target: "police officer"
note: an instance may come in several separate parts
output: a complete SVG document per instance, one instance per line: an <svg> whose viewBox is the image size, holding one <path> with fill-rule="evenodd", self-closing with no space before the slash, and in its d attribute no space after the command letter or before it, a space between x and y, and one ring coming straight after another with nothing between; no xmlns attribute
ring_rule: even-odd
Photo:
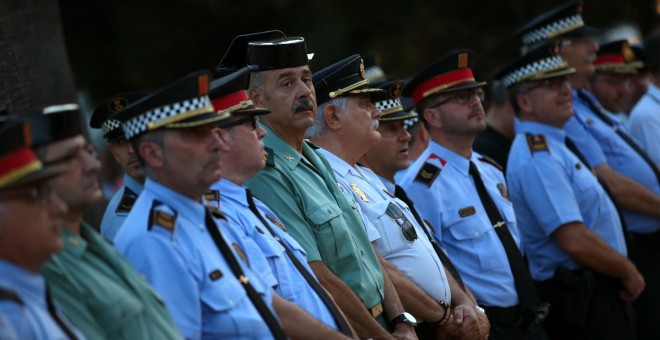
<svg viewBox="0 0 660 340"><path fill-rule="evenodd" d="M487 83L475 81L471 68L473 61L473 53L467 50L458 50L447 55L426 68L411 80L404 91L412 97L423 122L427 126L431 139L430 145L418 160L413 163L401 182L401 186L405 189L420 213L436 227L435 234L444 246L449 257L454 261L466 285L471 289L480 305L484 307L491 325L491 338L531 338L532 331L536 329L534 319L538 303L538 298L527 267L522 257L518 229L512 205L508 198L504 177L498 165L491 160L472 151L473 139L486 128L484 111L481 105L483 97L482 89Z"/></svg>
<svg viewBox="0 0 660 340"><path fill-rule="evenodd" d="M386 89L369 87L361 73L362 61L359 55L353 55L319 71L313 76L319 105L315 123L307 131L306 135L315 143L331 165L336 177L343 188L359 205L363 214L368 219L368 233L373 233L372 242L382 258L381 263L388 273L404 305L410 313L432 329L427 335L449 334L474 338L478 333L474 306L464 294L457 295L454 314L461 320L467 320L465 326L453 319L450 304L454 298L443 266L424 230L416 221L407 205L397 198L381 184L377 176L370 169L356 165L364 155L380 138L378 127L382 112L374 103L393 94L398 98L405 85L400 81L389 83ZM390 106L384 111L390 114L396 109L407 118L412 116L402 111L400 101L389 99ZM390 323L406 322L407 313ZM341 94L334 96L329 93Z"/></svg>
<svg viewBox="0 0 660 340"><path fill-rule="evenodd" d="M307 261L322 286L329 291L360 337L388 337L387 322L402 313L403 309L393 287L381 269L374 251L369 242L357 205L341 192L328 164L304 139L305 130L314 122L316 107L315 96L304 38L284 38L262 41L250 41L249 35L243 39L243 48L236 48L239 63L245 63L247 54L247 65L252 72L249 96L256 106L268 108L272 113L259 119L267 133L263 140L270 156L266 168L246 183L253 193L275 212L291 234L301 245L307 253ZM415 333L401 326L394 333L401 337L412 338Z"/></svg>
<svg viewBox="0 0 660 340"><path fill-rule="evenodd" d="M63 218L62 238L64 243L64 250L54 256L39 269L46 279L53 299L60 304L65 313L86 337L97 339L122 339L149 338L180 339L181 336L161 300L131 265L120 256L90 225L83 221L83 213L90 206L100 201L103 197L97 177L100 166L94 147L82 134L80 112L77 104L63 104L46 107L40 112L24 115L29 122L33 141L32 148L44 164L65 168L66 172L51 181L53 190L69 207Z"/></svg>
<svg viewBox="0 0 660 340"><path fill-rule="evenodd" d="M110 151L115 160L124 172L123 185L113 196L107 205L100 227L100 234L111 242L131 209L133 204L142 190L145 177L144 173L130 144L125 138L119 122L109 117L122 110L132 102L141 98L147 93L130 92L115 95L95 109L90 119L90 128L102 129Z"/></svg>
<svg viewBox="0 0 660 340"><path fill-rule="evenodd" d="M509 89L512 105L520 121L516 128L516 135L509 158L509 167L507 171L511 198L520 224L525 226L521 231L534 279L538 281L545 299L553 305L547 324L548 333L555 339L622 339L633 338L633 329L626 301L634 301L644 287L644 280L633 264L626 257L626 249L620 220L613 203L589 168L567 147L566 134L561 128L573 115L571 95L568 76L576 72L557 53L557 45L546 43L507 66L500 74Z"/></svg>
<svg viewBox="0 0 660 340"><path fill-rule="evenodd" d="M40 266L50 258L52 254L62 249L62 240L60 234L62 219L67 207L53 192L49 180L62 173L62 169L55 169L43 166L29 147L31 142L26 122L10 120L0 123L0 138L3 142L0 150L0 210L3 217L0 221L0 298L0 318L6 323L0 324L0 339L43 339L82 338L82 336L55 306L47 294L45 280L37 273Z"/></svg>
<svg viewBox="0 0 660 340"><path fill-rule="evenodd" d="M237 234L242 235L247 248L246 257L254 267L266 263L258 271L263 279L268 281L281 297L296 304L329 327L340 330L349 336L353 336L353 332L343 315L327 293L319 284L306 261L306 253L298 243L286 233L286 228L273 212L259 200L253 197L250 191L242 183L255 176L265 165L267 155L261 140L265 135L265 131L256 121L257 116L270 113L267 109L256 108L248 98L246 91L249 80L249 70L244 68L236 72L212 82L209 96L217 113L230 116L217 123L218 128L214 130L220 142L220 163L223 178L212 185L209 200L221 207L229 221L229 227L234 228ZM318 327L314 330L316 336L326 338L334 335L324 327Z"/></svg>
<svg viewBox="0 0 660 340"><path fill-rule="evenodd" d="M660 338L660 329L656 326L660 321L660 276L654 266L660 259L660 179L660 173L656 165L627 133L619 121L611 119L605 112L598 101L585 87L588 82L588 78L594 75L595 69L593 62L596 57L598 46L590 36L595 30L585 25L580 14L582 4L578 1L573 1L543 14L529 22L519 31L524 41L537 43L547 40L559 41L559 51L562 57L576 72L569 76L573 90L573 106L575 113L563 126L568 137L585 160L590 165L612 194L612 198L621 210L630 241L629 256L637 266L646 280L646 288L635 304L637 310L640 337L654 339Z"/></svg>

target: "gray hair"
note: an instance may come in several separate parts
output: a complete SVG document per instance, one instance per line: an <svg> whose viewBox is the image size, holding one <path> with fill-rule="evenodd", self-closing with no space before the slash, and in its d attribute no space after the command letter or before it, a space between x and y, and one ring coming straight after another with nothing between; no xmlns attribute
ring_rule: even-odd
<svg viewBox="0 0 660 340"><path fill-rule="evenodd" d="M335 106L338 110L343 111L347 110L348 97L337 97L326 102L318 106L316 118L314 122L307 130L305 134L305 138L317 138L322 136L326 133L326 128L324 119L323 112L326 107L331 104Z"/></svg>

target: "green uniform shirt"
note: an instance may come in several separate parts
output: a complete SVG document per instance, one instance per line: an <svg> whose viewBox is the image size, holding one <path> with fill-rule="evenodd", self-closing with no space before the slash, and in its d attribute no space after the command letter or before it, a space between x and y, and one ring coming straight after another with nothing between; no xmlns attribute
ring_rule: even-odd
<svg viewBox="0 0 660 340"><path fill-rule="evenodd" d="M61 307L67 316L88 339L181 339L182 337L159 296L126 260L107 243L99 234L86 224L82 222L79 237L64 228L61 233L64 244L63 251L54 255L40 270L45 278L52 297Z"/></svg>
<svg viewBox="0 0 660 340"><path fill-rule="evenodd" d="M268 150L267 166L253 179L245 183L255 195L275 212L289 232L304 248L309 262L321 261L337 276L347 284L360 299L366 308L370 308L381 302L384 296L383 275L376 256L367 236L359 211L359 207L350 199L341 190L326 159L312 148L307 142L303 143L303 156L276 135L271 130L264 126L268 134L263 140Z"/></svg>

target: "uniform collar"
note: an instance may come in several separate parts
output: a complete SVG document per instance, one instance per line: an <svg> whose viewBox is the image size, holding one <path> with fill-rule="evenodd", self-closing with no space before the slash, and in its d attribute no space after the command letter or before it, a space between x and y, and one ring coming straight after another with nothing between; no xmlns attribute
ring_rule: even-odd
<svg viewBox="0 0 660 340"><path fill-rule="evenodd" d="M65 251L77 257L81 257L87 249L88 244L84 237L75 234L66 228L62 228L61 235L64 245ZM80 233L84 236L83 230L83 226L81 223L80 229Z"/></svg>
<svg viewBox="0 0 660 340"><path fill-rule="evenodd" d="M440 158L466 176L468 175L470 159L468 159L448 149L432 140L431 140L427 149L429 157L434 154ZM473 151L471 157L474 157L474 153Z"/></svg>
<svg viewBox="0 0 660 340"><path fill-rule="evenodd" d="M175 210L178 215L190 221L196 225L204 226L205 220L205 202L201 196L202 203L193 200L176 192L148 177L147 177L144 188L145 192L150 192L154 199L168 206L172 209Z"/></svg>
<svg viewBox="0 0 660 340"><path fill-rule="evenodd" d="M526 121L521 121L515 128L516 133L544 134L547 138L555 140L563 144L566 137L566 134L564 130L559 128L544 124L536 122Z"/></svg>
<svg viewBox="0 0 660 340"><path fill-rule="evenodd" d="M240 186L235 183L223 178L212 186L213 189L218 189L220 193L220 196L229 200L237 202L243 206L248 207L247 196L245 187Z"/></svg>
<svg viewBox="0 0 660 340"><path fill-rule="evenodd" d="M648 95L654 98L659 102L660 102L660 88L655 85L656 84L650 83L648 88L647 93Z"/></svg>
<svg viewBox="0 0 660 340"><path fill-rule="evenodd" d="M381 182L390 193L394 193L395 191L395 183L394 183L383 177L377 174L376 174L380 180Z"/></svg>
<svg viewBox="0 0 660 340"><path fill-rule="evenodd" d="M43 305L45 305L45 282L42 276L37 273L31 272L13 263L0 259L0 282L0 286L11 291L16 291L20 298L26 303L32 303L39 302Z"/></svg>
<svg viewBox="0 0 660 340"><path fill-rule="evenodd" d="M362 177L360 173L357 171L349 164L342 159L331 152L323 148L319 148L317 151L323 155L327 160L330 164L332 168L340 177L344 178L350 173L355 176Z"/></svg>
<svg viewBox="0 0 660 340"><path fill-rule="evenodd" d="M141 193L143 189L143 185L135 179L127 174L124 174L124 182L123 180L124 185L137 195Z"/></svg>
<svg viewBox="0 0 660 340"><path fill-rule="evenodd" d="M280 159L281 163L285 164L291 169L295 168L301 160L302 156L298 151L294 149L282 139L278 136L268 127L261 123L261 126L267 133L263 140L264 144L275 153L275 157ZM308 151L314 151L308 146L307 146L305 141L303 141L303 152ZM309 150L305 149L306 145Z"/></svg>

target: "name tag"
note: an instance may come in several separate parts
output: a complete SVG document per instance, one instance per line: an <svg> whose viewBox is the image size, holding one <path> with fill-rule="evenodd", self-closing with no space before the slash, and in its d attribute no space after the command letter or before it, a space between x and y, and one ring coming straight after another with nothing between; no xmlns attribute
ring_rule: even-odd
<svg viewBox="0 0 660 340"><path fill-rule="evenodd" d="M468 206L470 207L466 207L459 210L459 214L461 217L465 217L473 215L476 213L476 208L473 206Z"/></svg>

